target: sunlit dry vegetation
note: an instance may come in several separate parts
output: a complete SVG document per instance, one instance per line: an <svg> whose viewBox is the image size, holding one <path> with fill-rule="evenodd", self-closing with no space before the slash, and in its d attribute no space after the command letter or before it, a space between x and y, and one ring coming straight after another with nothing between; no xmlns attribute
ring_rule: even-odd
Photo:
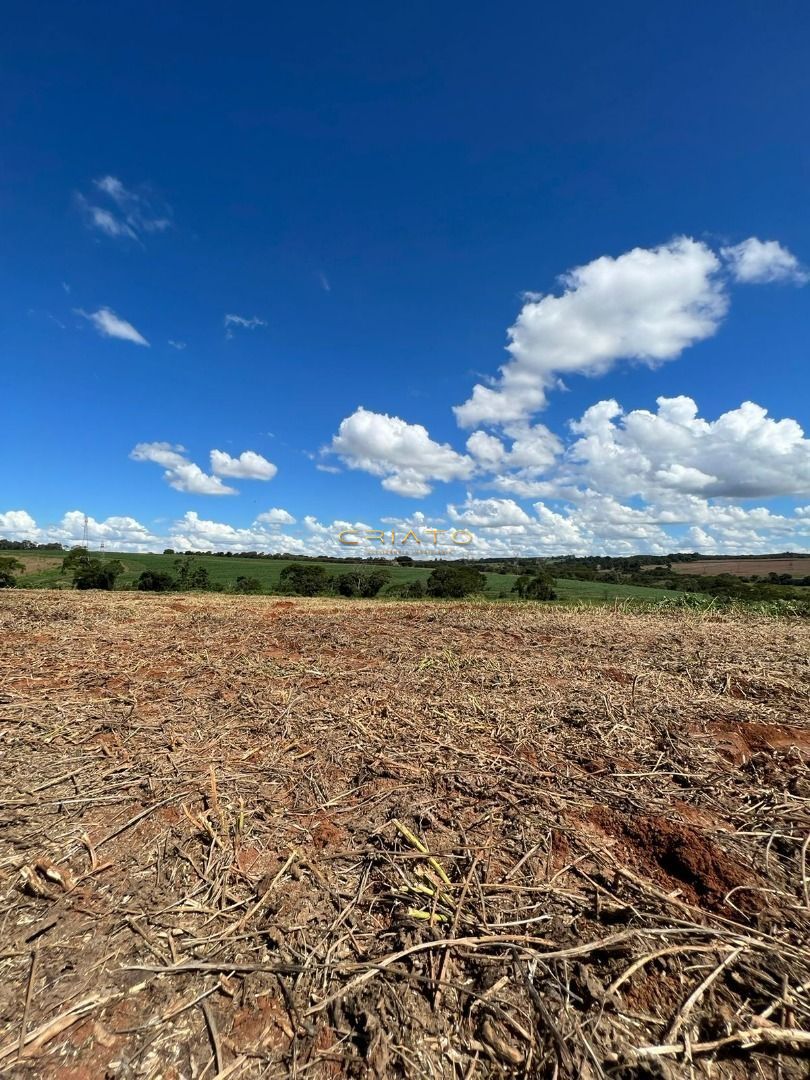
<svg viewBox="0 0 810 1080"><path fill-rule="evenodd" d="M0 1068L28 1077L383 1077L804 1076L810 1041L810 780L810 628L806 621L717 611L575 610L539 604L419 603L9 591L0 598L0 926Z"/></svg>

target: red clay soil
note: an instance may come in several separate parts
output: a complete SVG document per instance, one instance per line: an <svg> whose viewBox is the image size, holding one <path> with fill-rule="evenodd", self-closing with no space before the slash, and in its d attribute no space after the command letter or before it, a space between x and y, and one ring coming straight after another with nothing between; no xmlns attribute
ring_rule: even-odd
<svg viewBox="0 0 810 1080"><path fill-rule="evenodd" d="M0 597L0 1071L25 1080L266 1077L586 1077L805 1078L810 1040L810 626L797 620L501 604L281 601L265 598L14 592Z"/></svg>
<svg viewBox="0 0 810 1080"><path fill-rule="evenodd" d="M766 883L741 862L727 855L710 839L695 828L662 815L626 817L598 805L588 812L587 820L598 827L602 834L617 840L629 865L668 890L677 890L686 901L723 913L730 914L725 898L734 890L760 890ZM747 892L735 902L746 911L754 913L763 909L763 899L758 891Z"/></svg>

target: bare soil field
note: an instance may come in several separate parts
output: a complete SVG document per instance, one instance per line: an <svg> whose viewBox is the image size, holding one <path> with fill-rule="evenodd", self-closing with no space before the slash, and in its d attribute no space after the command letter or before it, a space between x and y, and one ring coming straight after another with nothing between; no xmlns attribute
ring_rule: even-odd
<svg viewBox="0 0 810 1080"><path fill-rule="evenodd" d="M672 571L677 573L713 576L723 574L731 574L741 576L761 575L765 576L772 572L778 574L790 574L795 577L800 578L810 575L810 557L800 557L796 558L769 558L696 560L691 562L672 562Z"/></svg>
<svg viewBox="0 0 810 1080"><path fill-rule="evenodd" d="M805 1077L810 1049L810 626L788 619L495 604L422 604L8 591L0 606L0 1072L24 1078L235 1077Z"/></svg>

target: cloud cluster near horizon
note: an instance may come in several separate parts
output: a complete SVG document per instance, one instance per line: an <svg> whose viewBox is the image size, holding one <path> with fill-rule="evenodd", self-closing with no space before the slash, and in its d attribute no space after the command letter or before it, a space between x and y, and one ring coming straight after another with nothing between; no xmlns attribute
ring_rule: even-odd
<svg viewBox="0 0 810 1080"><path fill-rule="evenodd" d="M559 434L536 419L551 394L574 376L599 377L625 362L657 367L716 334L728 313L734 285L806 285L810 276L795 255L777 241L753 237L717 248L688 236L664 244L596 258L561 275L557 292L527 293L507 335L507 359L498 374L475 385L466 401L452 408L465 445L434 439L425 425L360 405L339 423L336 433L313 460L323 472L361 471L377 479L383 490L408 499L424 499L442 484L465 484L468 496L447 506L449 520L478 526L489 554L600 550L623 553L634 547L663 553L684 539L706 551L762 550L779 537L797 543L807 534L808 507L787 515L733 505L731 501L810 496L810 442L795 419L770 417L764 407L748 400L712 418L700 417L697 403L690 396L658 397L656 409L625 410L612 397L596 401ZM131 460L161 465L165 482L175 491L193 496L238 496L230 480L271 481L278 467L253 449L236 455L212 448L208 472L194 462L181 444L143 441L132 449ZM112 238L138 240L171 227L171 211L159 212L144 192L131 190L111 175L94 181L96 202L81 201L88 226ZM296 521L287 511L276 507L242 529L189 512L173 526L187 549L204 550L226 542L235 550L302 541L278 532ZM100 336L146 347L150 343L134 325L106 306L93 311L74 309ZM126 515L102 524L137 544L160 540ZM222 319L226 338L267 326L265 319L230 312ZM310 514L302 519L307 543L331 543L329 529ZM173 349L185 349L183 341L169 340ZM20 520L4 515L7 529Z"/></svg>
<svg viewBox="0 0 810 1080"><path fill-rule="evenodd" d="M468 529L475 539L466 552L481 557L500 557L604 554L627 555L642 552L661 555L680 550L696 550L706 554L790 551L810 554L810 505L797 508L793 515L775 513L764 507L743 508L730 505L716 505L698 497L683 497L675 510L659 506L633 507L611 496L587 490L575 501L556 509L540 499L527 508L508 497L477 498L470 493L464 501L447 505L445 520L418 511L405 517L382 519L402 533L409 529L444 527ZM88 516L87 533L91 546L103 543L107 550L160 551L168 547L180 551L253 551L345 557L347 551L338 538L344 528L363 532L380 524L343 520L322 523L316 515L306 515L299 521L285 509L276 507L261 513L246 527L207 518L190 509L158 532L129 515L116 515L100 521ZM0 512L0 533L9 539L76 544L83 540L85 516L81 510L68 511L57 524L41 527L25 509ZM414 543L402 551L416 558L433 556L434 550L428 542L421 548ZM373 556L379 549L372 545L352 553Z"/></svg>

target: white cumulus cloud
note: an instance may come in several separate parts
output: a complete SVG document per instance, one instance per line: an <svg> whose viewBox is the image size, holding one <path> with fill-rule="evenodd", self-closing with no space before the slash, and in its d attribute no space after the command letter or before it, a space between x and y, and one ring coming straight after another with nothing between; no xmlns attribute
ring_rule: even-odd
<svg viewBox="0 0 810 1080"><path fill-rule="evenodd" d="M511 499L476 499L469 497L463 506L448 505L447 512L450 519L455 523L471 527L483 527L495 528L499 527L530 524L531 519L526 511Z"/></svg>
<svg viewBox="0 0 810 1080"><path fill-rule="evenodd" d="M211 470L215 475L235 478L265 480L271 480L277 473L277 467L261 455L251 450L244 451L237 457L233 457L227 453L213 448L210 453Z"/></svg>
<svg viewBox="0 0 810 1080"><path fill-rule="evenodd" d="M296 523L296 518L283 508L271 508L271 509L258 515L256 521L273 526L282 525L291 525Z"/></svg>
<svg viewBox="0 0 810 1080"><path fill-rule="evenodd" d="M289 533L280 531L279 525L292 525L295 519L282 520L283 510L274 510L267 513L278 520L269 520L267 515L261 513L249 527L237 527L226 523L200 518L198 514L190 511L173 524L170 536L172 546L180 550L226 550L239 551L254 550L273 553L346 555L351 549L341 544L338 538L341 530L352 528L362 531L370 527L364 524L335 521L330 524L322 523L312 515L306 516L303 522L304 532Z"/></svg>
<svg viewBox="0 0 810 1080"><path fill-rule="evenodd" d="M337 455L350 468L364 471L381 478L385 489L404 496L422 497L430 493L433 482L465 479L472 474L476 464L471 458L433 440L424 426L410 423L398 417L372 412L361 406L350 416L343 420L328 449Z"/></svg>
<svg viewBox="0 0 810 1080"><path fill-rule="evenodd" d="M477 385L468 401L454 410L461 426L519 421L545 405L547 391L558 384L564 374L600 375L622 358L639 360L652 365L677 357L687 346L713 335L729 304L719 275L720 260L705 244L683 237L654 249L636 248L616 258L603 256L562 276L563 295L529 295L514 325L508 330L510 359L501 369L500 379L492 386Z"/></svg>
<svg viewBox="0 0 810 1080"><path fill-rule="evenodd" d="M625 414L616 401L602 401L589 408L571 427L579 437L570 449L567 462L575 467L561 470L562 474L603 491L625 496L638 495L649 500L665 492L678 492L708 497L745 498L801 495L810 492L810 442L795 419L771 419L764 407L748 401L710 421L699 417L696 402L685 395L673 398L659 398L657 412L640 409Z"/></svg>
<svg viewBox="0 0 810 1080"><path fill-rule="evenodd" d="M152 462L165 468L164 479L174 489L183 492L201 495L233 495L238 493L235 489L224 484L219 477L206 474L199 466L184 457L184 448L166 442L138 443L130 453L130 459L141 462Z"/></svg>
<svg viewBox="0 0 810 1080"><path fill-rule="evenodd" d="M11 510L0 513L0 537L11 540L31 540L40 543L40 531L34 518L26 510Z"/></svg>
<svg viewBox="0 0 810 1080"><path fill-rule="evenodd" d="M114 515L100 521L78 509L65 512L58 522L41 527L30 514L22 509L0 513L0 537L13 540L30 540L37 543L52 542L60 543L67 547L82 543L86 529L89 545L97 547L102 543L107 550L134 551L146 551L154 549L159 543L159 539L144 525L132 516L124 515Z"/></svg>
<svg viewBox="0 0 810 1080"><path fill-rule="evenodd" d="M48 535L49 540L57 540L67 545L78 543L83 540L86 526L88 542L92 547L101 543L111 549L140 551L149 550L158 542L158 538L145 526L132 516L124 515L113 515L101 521L79 510L72 510L64 514L58 525L50 529Z"/></svg>
<svg viewBox="0 0 810 1080"><path fill-rule="evenodd" d="M565 375L601 376L622 360L638 361L653 366L678 357L686 347L713 336L729 307L729 280L748 283L781 282L806 283L810 276L793 254L776 241L763 241L752 237L735 246L721 248L719 257L707 244L681 236L668 243L652 249L636 248L617 257L602 256L561 276L561 295L528 293L517 319L508 331L507 359L497 379L476 385L469 400L453 409L461 427L501 425L524 420L546 405L548 391L561 386Z"/></svg>
<svg viewBox="0 0 810 1080"><path fill-rule="evenodd" d="M728 264L733 277L739 282L752 283L792 282L796 284L805 284L810 280L810 276L792 253L777 241L762 241L755 237L750 237L739 244L722 248L721 253Z"/></svg>

